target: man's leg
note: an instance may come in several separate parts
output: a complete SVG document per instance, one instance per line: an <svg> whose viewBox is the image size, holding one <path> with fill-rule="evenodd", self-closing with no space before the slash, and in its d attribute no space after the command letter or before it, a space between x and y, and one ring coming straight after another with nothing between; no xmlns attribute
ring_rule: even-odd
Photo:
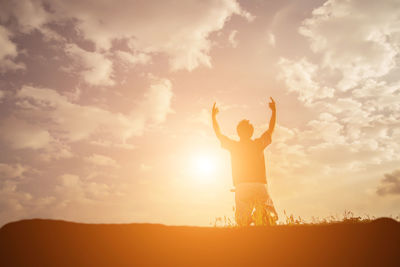
<svg viewBox="0 0 400 267"><path fill-rule="evenodd" d="M253 205L252 201L248 197L248 193L245 189L241 188L237 188L236 190L235 197L235 205L236 203L235 215L236 223L240 226L248 226L251 224L252 220L252 215Z"/></svg>
<svg viewBox="0 0 400 267"><path fill-rule="evenodd" d="M264 202L259 202L258 200L255 205L255 210L253 214L255 225L260 226L271 225L275 225L278 218L277 214L273 206L268 205Z"/></svg>
<svg viewBox="0 0 400 267"><path fill-rule="evenodd" d="M268 192L267 187L266 185L260 185L258 188L256 196L255 212L254 213L255 221L256 225L275 225L277 220L278 220L278 215L276 211L272 200Z"/></svg>

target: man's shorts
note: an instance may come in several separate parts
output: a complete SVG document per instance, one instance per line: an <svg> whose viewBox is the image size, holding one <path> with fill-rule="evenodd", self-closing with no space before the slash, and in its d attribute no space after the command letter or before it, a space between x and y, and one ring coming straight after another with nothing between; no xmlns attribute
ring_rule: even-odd
<svg viewBox="0 0 400 267"><path fill-rule="evenodd" d="M254 209L259 212L264 213L270 210L275 210L272 200L268 192L266 184L258 183L241 183L236 186L235 195L236 210L235 215L236 221L239 226L249 225L253 221L252 214Z"/></svg>

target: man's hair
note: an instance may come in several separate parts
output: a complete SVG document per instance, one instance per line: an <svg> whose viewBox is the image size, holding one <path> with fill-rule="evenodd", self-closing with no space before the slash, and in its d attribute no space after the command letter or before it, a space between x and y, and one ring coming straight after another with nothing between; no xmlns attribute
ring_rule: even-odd
<svg viewBox="0 0 400 267"><path fill-rule="evenodd" d="M246 139L247 138L251 138L252 134L253 136L254 129L253 125L247 120L243 119L245 120L240 121L237 126L237 132L240 138Z"/></svg>

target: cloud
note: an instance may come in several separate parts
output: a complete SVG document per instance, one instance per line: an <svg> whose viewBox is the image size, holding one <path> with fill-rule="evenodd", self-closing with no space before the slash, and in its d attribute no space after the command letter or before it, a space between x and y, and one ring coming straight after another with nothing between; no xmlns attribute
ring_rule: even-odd
<svg viewBox="0 0 400 267"><path fill-rule="evenodd" d="M147 124L159 124L165 121L168 114L172 112L171 103L173 95L171 82L167 79L150 76L151 82L144 94L142 101L127 114L113 112L94 106L78 104L70 101L67 96L62 95L54 90L46 88L38 88L30 86L24 86L16 93L16 103L17 109L14 116L2 121L0 125L1 132L0 137L14 148L24 148L39 149L51 146L53 150L63 154L67 157L69 153L68 143L87 140L94 144L109 145L132 148L127 142L128 138L141 135L145 129ZM36 122L35 125L27 123L34 118ZM62 144L59 140L63 140Z"/></svg>
<svg viewBox="0 0 400 267"><path fill-rule="evenodd" d="M113 69L113 65L111 60L106 58L103 54L96 52L90 52L83 49L74 44L68 44L66 47L66 53L74 57L77 62L82 64L83 71L80 72L81 75L85 82L91 85L95 86L102 85L107 86L111 86L115 84L114 80L112 79Z"/></svg>
<svg viewBox="0 0 400 267"><path fill-rule="evenodd" d="M202 124L207 127L209 127L211 122L211 114L209 110L204 108L202 108L201 111L194 115L189 118L189 122L194 123L198 123Z"/></svg>
<svg viewBox="0 0 400 267"><path fill-rule="evenodd" d="M318 69L317 65L311 63L307 59L303 58L297 61L293 61L285 58L281 58L278 63L278 65L281 71L279 77L281 79L284 81L289 91L298 93L298 99L303 102L307 104L312 103L315 99L330 98L334 95L334 89L329 87L324 86L320 86L317 80L318 75Z"/></svg>
<svg viewBox="0 0 400 267"><path fill-rule="evenodd" d="M6 2L8 3L2 5L2 11L0 11L0 22L5 23L14 18L18 23L18 30L24 33L28 33L34 30L40 30L44 25L50 21L51 15L45 10L43 1L34 0L22 1L14 0L10 0Z"/></svg>
<svg viewBox="0 0 400 267"><path fill-rule="evenodd" d="M0 90L0 104L2 102L6 95L5 91Z"/></svg>
<svg viewBox="0 0 400 267"><path fill-rule="evenodd" d="M24 149L40 150L41 152L36 155L39 160L49 161L54 159L69 158L73 157L70 147L55 137L50 133L51 129L40 123L34 124L30 123L28 119L18 118L13 115L7 117L0 121L0 138L8 148L19 150Z"/></svg>
<svg viewBox="0 0 400 267"><path fill-rule="evenodd" d="M137 54L149 56L158 53L163 53L168 56L171 69L176 70L184 69L191 70L199 66L211 66L211 60L209 53L211 46L211 42L208 38L211 33L222 29L225 23L233 15L239 15L250 21L255 17L243 10L235 0L209 0L205 1L191 0L178 4L173 0L148 2L122 0L110 2L101 2L88 0L82 1L45 1L33 0L29 1L11 1L0 14L0 19L4 22L14 17L18 22L18 31L28 33L35 29L40 31L50 38L55 36L62 40L48 25L64 22L73 22L76 28L84 38L91 41L95 44L97 52L111 50L114 40L126 40L131 50L124 53L130 53L135 57ZM100 61L100 55L88 54L79 50L75 52L83 55L84 64L89 64L92 69L92 61ZM123 57L128 58L128 54L123 54ZM118 13L118 20L114 17ZM94 79L89 79L92 83Z"/></svg>
<svg viewBox="0 0 400 267"><path fill-rule="evenodd" d="M28 167L20 164L12 164L0 163L0 177L1 179L12 178L20 178L28 169Z"/></svg>
<svg viewBox="0 0 400 267"><path fill-rule="evenodd" d="M64 207L71 203L85 203L92 202L96 199L100 199L105 197L110 194L110 188L107 184L85 181L83 180L77 175L66 173L58 177L58 184L55 189L57 201L61 207Z"/></svg>
<svg viewBox="0 0 400 267"><path fill-rule="evenodd" d="M400 157L392 151L399 148L399 136L392 131L400 126L396 117L400 109L398 103L400 99L399 82L394 79L399 74L400 30L397 17L400 6L397 1L387 0L385 4L368 1L350 0L352 1L329 1L313 11L311 17L305 20L299 30L300 34L307 39L311 47L298 51L300 57L293 59L282 57L279 62L280 77L284 82L289 92L294 92L313 117L305 122L299 134L301 142L309 144L305 152L313 161L325 162L345 170L357 169L368 164L378 164L397 161Z"/></svg>
<svg viewBox="0 0 400 267"><path fill-rule="evenodd" d="M222 29L226 21L235 14L251 19L251 15L243 10L235 0L213 0L201 1L193 0L177 5L175 1L155 1L152 5L147 2L145 6L141 1L130 1L123 0L116 2L96 2L96 6L89 1L52 1L52 6L57 16L62 17L73 18L77 19L77 27L87 39L93 41L99 50L109 50L112 46L112 40L128 38L131 49L147 53L165 53L169 58L170 65L172 70L186 69L191 70L201 65L212 66L208 53L211 47L208 37L210 33ZM113 15L118 13L118 19Z"/></svg>
<svg viewBox="0 0 400 267"><path fill-rule="evenodd" d="M0 55L0 73L3 73L10 70L14 70L24 69L25 65L22 63L15 63L14 61L17 56L18 56L18 52L16 44L11 41L10 38L12 34L4 27L0 25L0 48L1 46Z"/></svg>
<svg viewBox="0 0 400 267"><path fill-rule="evenodd" d="M34 0L20 1L12 0L4 4L4 8L0 12L0 23L9 24L10 20L15 22L7 30L0 25L0 43L3 48L0 54L0 72L21 69L25 67L22 63L14 63L18 53L16 46L10 39L13 34L28 35L36 31L42 33L45 40L58 41L57 47L65 47L65 51L75 62L72 68L63 68L79 74L87 84L95 86L115 86L114 73L114 60L120 60L125 64L133 65L142 64L149 64L154 56L162 55L167 57L171 71L175 71L185 69L190 71L201 66L212 67L210 53L212 43L209 37L211 33L221 30L229 19L234 15L240 16L249 21L255 18L243 9L236 0L191 0L178 4L174 0L160 1L134 1L122 0L110 2L100 2L91 0L77 1L60 1ZM94 50L88 50L86 46L80 46L83 41L76 38L82 38L94 43ZM73 27L79 36L64 36L69 27ZM117 42L122 44L124 51L117 45L113 45ZM114 18L118 13L118 19Z"/></svg>
<svg viewBox="0 0 400 267"><path fill-rule="evenodd" d="M281 71L289 90L299 93L299 99L307 103L323 97L328 92L331 97L342 92L355 89L354 95L360 97L368 91L363 84L381 84L380 79L383 79L393 71L397 71L398 57L400 50L400 26L398 22L397 15L400 10L400 6L396 0L386 0L384 4L378 4L373 1L362 1L358 0L346 1L338 1L330 0L320 7L314 10L311 17L305 20L298 31L308 39L315 63L305 58L293 61L285 58L280 61ZM315 96L302 92L313 92ZM303 89L302 85L306 85L308 89ZM294 82L297 78L299 82Z"/></svg>
<svg viewBox="0 0 400 267"><path fill-rule="evenodd" d="M85 162L86 161L95 165L109 167L118 168L120 167L118 163L113 159L109 157L102 155L98 154L94 154L90 156L85 158Z"/></svg>
<svg viewBox="0 0 400 267"><path fill-rule="evenodd" d="M43 214L43 211L48 211L52 206L55 200L54 196L35 196L29 192L24 191L20 186L21 181L14 179L0 179L0 226L6 223L14 220L18 220L29 217L36 217L40 214Z"/></svg>
<svg viewBox="0 0 400 267"><path fill-rule="evenodd" d="M15 149L24 149L28 148L33 149L39 149L47 147L52 140L52 138L49 132L34 124L29 123L25 121L12 116L4 119L0 122L0 138L4 141L11 147Z"/></svg>
<svg viewBox="0 0 400 267"><path fill-rule="evenodd" d="M270 32L269 32L267 36L267 40L269 44L273 47L277 46L276 45L276 38L274 34Z"/></svg>
<svg viewBox="0 0 400 267"><path fill-rule="evenodd" d="M400 170L396 170L391 173L388 173L384 174L384 178L381 181L381 183L378 188L376 192L377 194L381 196L390 195L400 195Z"/></svg>
<svg viewBox="0 0 400 267"><path fill-rule="evenodd" d="M238 32L237 30L233 30L229 35L228 39L233 48L236 48L237 47L239 43L237 39L236 40L236 36Z"/></svg>
<svg viewBox="0 0 400 267"><path fill-rule="evenodd" d="M147 172L153 169L153 166L151 165L146 164L142 163L140 166L140 170L144 172Z"/></svg>
<svg viewBox="0 0 400 267"><path fill-rule="evenodd" d="M322 58L322 66L334 70L339 70L342 76L337 85L339 89L345 91L356 86L365 79L381 77L389 73L396 65L396 58L400 51L400 26L398 22L398 14L400 11L400 6L397 0L388 0L378 3L374 1L357 0L347 1L340 1L330 0L320 7L314 10L311 18L305 20L299 31L302 35L306 36L310 42L311 48L315 53L321 54Z"/></svg>
<svg viewBox="0 0 400 267"><path fill-rule="evenodd" d="M150 78L152 81L150 86L144 95L144 99L142 103L141 102L142 109L147 115L152 122L156 123L160 123L165 121L167 114L172 113L171 102L173 95L171 82L167 79L158 78L151 75Z"/></svg>
<svg viewBox="0 0 400 267"><path fill-rule="evenodd" d="M115 52L116 56L121 59L126 63L130 65L130 66L134 66L138 64L147 64L151 62L151 57L147 54L143 53L139 53L133 54L125 51L121 51L119 50Z"/></svg>
<svg viewBox="0 0 400 267"><path fill-rule="evenodd" d="M53 138L51 142L43 151L43 152L38 155L38 158L44 161L48 161L62 159L71 158L75 155L72 152L72 151L70 146L64 142L58 139Z"/></svg>
<svg viewBox="0 0 400 267"><path fill-rule="evenodd" d="M65 187L75 187L80 184L80 180L79 176L70 174L64 174L59 177L60 179L61 185Z"/></svg>
<svg viewBox="0 0 400 267"><path fill-rule="evenodd" d="M69 101L66 96L61 95L55 90L43 88L37 88L29 86L23 86L17 95L18 99L22 101L28 101L31 106L28 106L20 113L28 115L27 117L35 116L40 120L48 121L47 128L52 129L57 133L58 137L62 138L70 142L74 142L87 139L93 135L102 132L109 133L123 143L128 138L132 136L142 134L144 119L142 114L137 114L137 116L132 118L120 113L113 113L107 110L94 106L86 106L77 104Z"/></svg>
<svg viewBox="0 0 400 267"><path fill-rule="evenodd" d="M3 210L8 213L12 213L14 214L8 214L7 218L11 217L15 217L14 213L19 213L23 211L28 203L32 200L32 195L28 193L19 191L17 188L18 182L13 180L6 180L4 181L0 181L0 218L4 218Z"/></svg>

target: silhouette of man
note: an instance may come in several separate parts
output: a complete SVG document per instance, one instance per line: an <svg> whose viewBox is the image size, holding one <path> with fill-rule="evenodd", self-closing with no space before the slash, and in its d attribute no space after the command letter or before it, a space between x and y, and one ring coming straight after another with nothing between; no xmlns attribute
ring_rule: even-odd
<svg viewBox="0 0 400 267"><path fill-rule="evenodd" d="M228 150L231 154L232 176L235 189L235 200L236 208L235 217L236 221L239 226L245 226L250 225L253 220L252 212L255 208L254 214L261 219L261 224L265 225L269 223L270 214L278 218L276 211L267 189L267 184L265 168L264 149L272 142L271 137L274 130L276 119L276 109L274 100L270 96L271 102L268 104L272 112L269 124L269 128L257 139L251 139L254 129L252 124L247 120L240 121L237 126L237 131L240 141L235 141L222 134L218 123L216 119L219 110L214 102L212 110L213 129L223 148ZM255 223L259 224L256 219Z"/></svg>

